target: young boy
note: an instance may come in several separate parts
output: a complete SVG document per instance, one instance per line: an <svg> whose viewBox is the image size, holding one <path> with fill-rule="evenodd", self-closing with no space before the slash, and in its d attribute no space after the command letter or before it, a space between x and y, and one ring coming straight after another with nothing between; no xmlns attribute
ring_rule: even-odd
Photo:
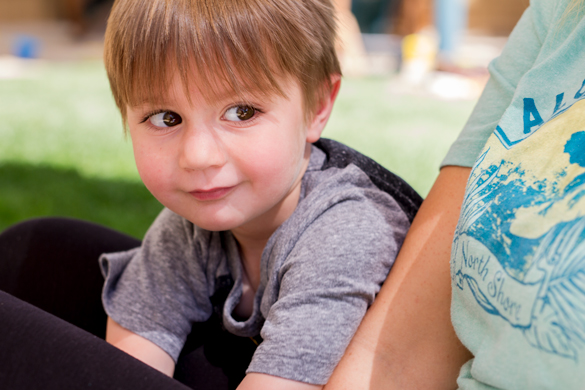
<svg viewBox="0 0 585 390"><path fill-rule="evenodd" d="M340 68L334 51L335 23L332 6L328 0L117 0L108 23L105 54L106 66L114 97L130 132L138 170L145 185L165 207L148 232L139 249L103 255L100 262L105 279L103 303L108 316L107 341L170 376L188 338L201 338L207 358L226 369L234 387L248 370L238 389L319 388L327 381L391 267L420 199L405 183L370 160L335 142L318 139L330 115L340 84ZM243 363L233 363L233 355L244 355Z"/></svg>

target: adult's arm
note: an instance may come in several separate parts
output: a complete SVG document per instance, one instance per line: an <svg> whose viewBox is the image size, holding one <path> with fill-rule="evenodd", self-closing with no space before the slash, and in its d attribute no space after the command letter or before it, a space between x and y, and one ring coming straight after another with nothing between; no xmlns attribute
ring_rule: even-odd
<svg viewBox="0 0 585 390"><path fill-rule="evenodd" d="M434 185L415 218L392 270L376 300L368 312L325 389L329 390L394 389L456 389L456 378L463 363L471 358L470 354L457 338L450 320L451 281L449 267L451 245L470 168L449 166L442 169Z"/></svg>

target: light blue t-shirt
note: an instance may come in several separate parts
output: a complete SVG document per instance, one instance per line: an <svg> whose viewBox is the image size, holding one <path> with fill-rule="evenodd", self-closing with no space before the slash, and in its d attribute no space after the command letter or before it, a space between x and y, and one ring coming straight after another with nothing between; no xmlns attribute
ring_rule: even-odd
<svg viewBox="0 0 585 390"><path fill-rule="evenodd" d="M502 55L490 65L491 80L463 133L446 159L444 165L467 165L476 158L468 184L453 244L451 263L452 289L452 321L459 338L475 357L462 367L458 383L461 389L585 389L585 100L585 20L575 12L565 15L569 0L534 0L521 19ZM453 151L465 148L461 153Z"/></svg>

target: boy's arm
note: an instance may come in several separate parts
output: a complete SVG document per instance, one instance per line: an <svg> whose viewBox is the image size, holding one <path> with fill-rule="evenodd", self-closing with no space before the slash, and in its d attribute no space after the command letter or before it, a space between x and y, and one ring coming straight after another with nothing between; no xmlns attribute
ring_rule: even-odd
<svg viewBox="0 0 585 390"><path fill-rule="evenodd" d="M106 333L106 341L121 350L167 375L172 377L174 372L175 364L172 358L161 348L152 342L142 337L123 327L108 317Z"/></svg>
<svg viewBox="0 0 585 390"><path fill-rule="evenodd" d="M459 341L450 322L451 281L449 267L451 245L463 198L466 183L471 169L451 166L442 169L434 185L414 220L393 268L373 305L369 310L325 389L329 390L392 389L453 389L457 387L456 380L460 367L472 356Z"/></svg>
<svg viewBox="0 0 585 390"><path fill-rule="evenodd" d="M265 374L257 373L251 373L246 375L244 379L237 388L237 390L319 390L324 388L320 385L314 385L296 381Z"/></svg>

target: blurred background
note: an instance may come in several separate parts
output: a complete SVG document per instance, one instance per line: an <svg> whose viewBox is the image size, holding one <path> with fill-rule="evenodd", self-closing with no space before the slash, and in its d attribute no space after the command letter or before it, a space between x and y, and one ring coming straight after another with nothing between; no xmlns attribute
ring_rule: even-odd
<svg viewBox="0 0 585 390"><path fill-rule="evenodd" d="M142 185L135 169L130 142L125 138L120 117L112 99L102 62L103 36L112 0L0 0L0 231L25 218L55 215L86 219L109 226L140 238L162 207ZM487 79L487 64L500 53L510 32L530 0L336 0L340 30L338 49L344 73L341 93L323 136L341 141L374 159L409 182L422 196L426 196L438 172L440 162L466 121Z"/></svg>

